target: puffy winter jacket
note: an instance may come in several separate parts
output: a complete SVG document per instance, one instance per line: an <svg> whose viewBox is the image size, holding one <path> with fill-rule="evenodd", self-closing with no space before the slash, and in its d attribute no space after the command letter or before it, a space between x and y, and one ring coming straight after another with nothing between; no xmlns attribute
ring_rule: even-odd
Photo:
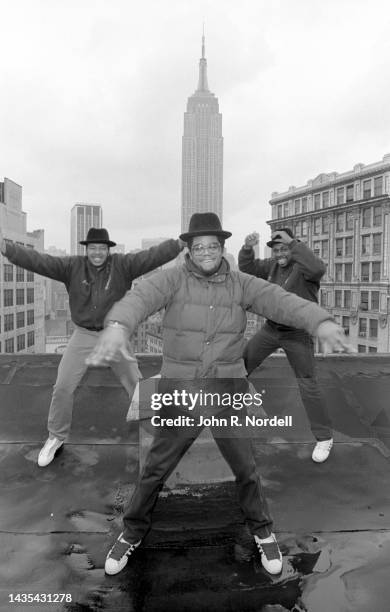
<svg viewBox="0 0 390 612"><path fill-rule="evenodd" d="M247 375L242 357L245 343L244 337L247 310L285 324L304 329L313 334L320 323L331 318L328 313L316 305L285 291L281 287L238 271L231 271L228 263L224 258L218 272L211 276L203 276L188 257L182 267L159 272L140 283L114 306L108 314L106 320L117 321L127 327L131 336L142 321L162 308L166 308L163 324L163 362L161 374L165 377L189 379L206 377L229 378L239 378Z"/></svg>

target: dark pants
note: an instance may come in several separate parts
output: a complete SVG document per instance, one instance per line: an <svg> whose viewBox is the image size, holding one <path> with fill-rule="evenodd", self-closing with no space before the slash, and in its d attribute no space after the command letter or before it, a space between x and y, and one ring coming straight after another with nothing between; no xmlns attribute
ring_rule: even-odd
<svg viewBox="0 0 390 612"><path fill-rule="evenodd" d="M302 330L281 331L266 323L259 332L252 337L248 343L244 353L245 364L249 375L257 367L272 353L278 348L284 349L288 360L296 376L301 397L304 406L309 420L313 434L318 441L325 440L332 437L331 424L323 398L320 391L316 371L313 342L309 334Z"/></svg>
<svg viewBox="0 0 390 612"><path fill-rule="evenodd" d="M152 512L159 493L163 485L182 457L192 444L204 427L191 427L191 432L169 428L158 428L147 456L144 468L142 472L131 500L124 512L124 536L126 540L133 543L143 538L150 528L152 519ZM239 503L251 533L262 538L269 536L272 530L272 522L255 463L252 441L246 437L235 437L234 428L229 430L229 437L219 437L225 435L220 428L209 427L223 456L235 475L238 492ZM232 414L231 409L220 409L210 410L207 415L216 414L220 417L228 417Z"/></svg>

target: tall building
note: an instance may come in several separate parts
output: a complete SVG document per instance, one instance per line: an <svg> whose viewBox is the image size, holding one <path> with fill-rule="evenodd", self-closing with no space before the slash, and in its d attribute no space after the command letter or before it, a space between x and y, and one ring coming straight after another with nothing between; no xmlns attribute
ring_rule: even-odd
<svg viewBox="0 0 390 612"><path fill-rule="evenodd" d="M181 230L186 232L191 215L196 212L212 211L218 214L222 222L223 196L223 153L222 116L219 112L218 100L208 87L207 74L207 61L205 55L205 39L203 34L202 41L202 56L199 63L199 81L197 89L193 95L188 98L187 109L184 115L184 132L182 140L182 189Z"/></svg>
<svg viewBox="0 0 390 612"><path fill-rule="evenodd" d="M390 288L390 154L386 154L382 160L368 165L356 164L352 170L342 173L322 173L302 187L290 187L285 193L273 193L270 202L272 212L271 229L290 227L299 238L327 263L327 271L321 282L320 304L331 312L337 322L341 324L349 335L351 344L362 353L390 352L390 315L389 310Z"/></svg>
<svg viewBox="0 0 390 612"><path fill-rule="evenodd" d="M30 353L45 353L44 312L45 295L44 286L44 278L10 263L5 257L0 254L0 352L7 353L25 352ZM44 252L44 234L43 229L28 233L26 228L27 216L22 209L22 187L8 178L4 178L0 185L0 224L6 240L11 240L21 245Z"/></svg>
<svg viewBox="0 0 390 612"><path fill-rule="evenodd" d="M76 203L71 210L71 255L85 255L85 247L79 244L80 240L84 240L90 227L101 228L102 226L102 207L98 204Z"/></svg>

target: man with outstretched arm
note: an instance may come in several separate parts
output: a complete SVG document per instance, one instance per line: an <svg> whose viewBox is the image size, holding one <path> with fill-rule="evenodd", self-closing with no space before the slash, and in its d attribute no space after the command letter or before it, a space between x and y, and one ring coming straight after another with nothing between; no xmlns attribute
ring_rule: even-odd
<svg viewBox="0 0 390 612"><path fill-rule="evenodd" d="M231 269L227 260L223 257L224 243L231 233L223 230L218 216L213 213L195 213L191 218L188 231L179 237L187 243L189 252L182 267L159 272L143 281L116 304L106 317L106 327L87 363L98 365L127 354L127 342L139 324L154 312L166 307L163 325L163 354L161 383L167 387L174 381L182 388L212 388L213 391L247 389L246 372L242 356L245 343L246 310L271 318L287 325L302 327L319 338L326 351L349 349L342 329L332 321L330 315L316 305L287 292L280 287ZM153 509L161 487L203 427L198 427L192 432L158 427L133 496L124 513L124 529L107 555L105 566L106 573L115 574L121 571L150 528ZM253 537L264 568L272 574L278 574L282 568L282 557L272 529L272 522L255 463L251 440L236 434L229 437L210 427L216 442L235 475L240 506ZM209 408L206 416L225 416L230 409L220 404Z"/></svg>
<svg viewBox="0 0 390 612"><path fill-rule="evenodd" d="M249 375L272 353L280 347L284 350L296 377L301 398L309 420L313 434L317 441L312 454L312 460L320 464L327 459L333 444L332 429L324 398L319 386L314 355L314 345L311 336L305 329L283 324L268 316L267 322L249 341L244 352L245 365ZM282 287L288 291L317 304L320 281L326 270L325 264L307 245L296 239L289 228L274 230L270 241L266 243L272 250L272 259L255 259L253 247L258 244L259 236L256 232L248 235L239 253L239 270L269 281Z"/></svg>
<svg viewBox="0 0 390 612"><path fill-rule="evenodd" d="M130 288L134 279L163 265L176 257L185 245L179 240L167 240L159 245L135 254L111 254L109 249L117 244L110 240L107 230L103 228L92 228L88 231L87 238L79 243L86 246L86 256L54 257L16 244L4 238L0 228L0 251L12 263L28 270L64 283L68 292L71 315L75 328L59 365L57 379L53 390L48 419L49 437L38 455L38 465L44 467L51 463L57 451L64 443L71 427L74 393L87 369L86 358L94 348L103 329L104 319L110 309ZM135 387L141 376L135 358L131 361L123 358L110 365L131 398Z"/></svg>

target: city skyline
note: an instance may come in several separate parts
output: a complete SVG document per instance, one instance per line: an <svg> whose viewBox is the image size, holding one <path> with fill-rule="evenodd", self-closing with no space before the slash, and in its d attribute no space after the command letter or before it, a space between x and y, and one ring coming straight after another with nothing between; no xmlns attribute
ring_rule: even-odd
<svg viewBox="0 0 390 612"><path fill-rule="evenodd" d="M0 44L7 61L2 63L0 74L6 93L0 103L0 114L3 118L1 162L2 174L23 185L29 229L44 227L47 244L67 249L68 212L75 201L104 202L105 224L117 241L135 248L144 236L177 235L180 230L180 178L183 101L193 88L193 62L198 53L202 22L206 22L208 56L212 58L213 90L217 91L224 117L224 226L234 232L228 249L236 254L246 233L256 228L265 239L269 234L270 201L272 191L282 191L292 184L301 184L320 172L348 169L358 162L369 163L390 150L387 123L390 89L387 78L389 5L376 0L371 3L345 1L322 3L231 2L197 3L171 1L166 7L147 1L137 8L119 0L114 6L105 2L79 6L71 1L66 8L54 0L47 12L41 5L21 1L17 7L8 2L1 15L8 28L4 28Z"/></svg>

